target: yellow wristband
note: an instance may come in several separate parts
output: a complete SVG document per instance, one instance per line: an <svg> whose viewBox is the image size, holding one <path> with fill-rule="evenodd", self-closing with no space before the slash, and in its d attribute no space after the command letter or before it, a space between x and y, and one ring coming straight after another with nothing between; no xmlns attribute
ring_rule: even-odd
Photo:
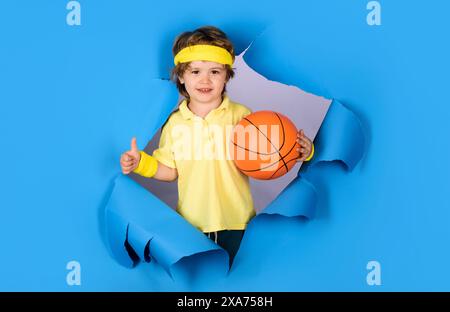
<svg viewBox="0 0 450 312"><path fill-rule="evenodd" d="M141 156L140 161L138 166L133 172L145 177L151 178L152 177L156 174L158 166L158 161L153 157L149 155L143 151L139 151L139 152Z"/></svg>
<svg viewBox="0 0 450 312"><path fill-rule="evenodd" d="M311 152L307 159L304 160L307 161L311 160L314 154L314 145L312 142L312 147Z"/></svg>

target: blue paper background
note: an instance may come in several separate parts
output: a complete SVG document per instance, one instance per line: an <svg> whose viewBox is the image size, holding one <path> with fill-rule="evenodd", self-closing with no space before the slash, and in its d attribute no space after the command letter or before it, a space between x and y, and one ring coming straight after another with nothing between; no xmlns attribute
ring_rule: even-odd
<svg viewBox="0 0 450 312"><path fill-rule="evenodd" d="M76 291L113 290L350 290L363 291L396 290L449 290L447 281L450 276L448 177L450 173L448 140L450 107L446 95L450 67L447 16L450 6L446 1L415 2L405 1L382 1L382 26L367 26L367 1L261 1L257 4L238 1L227 1L219 8L204 1L158 3L147 1L82 1L82 26L66 25L66 1L42 1L26 2L9 0L0 4L0 126L2 174L0 180L0 235L2 249L0 264L0 290L41 290ZM154 108L153 103L176 103L169 91L171 86L154 78L166 77L171 65L171 42L179 32L211 23L224 29L235 43L239 52L265 30L245 58L249 65L269 79L295 85L309 92L337 99L357 114L362 123L367 140L366 155L351 173L339 163L318 164L306 173L320 195L316 218L310 221L271 216L270 222L264 216L252 224L236 260L239 264L227 279L212 283L207 279L188 284L172 280L156 263L142 264L132 270L119 266L110 256L104 244L103 210L117 172L120 152L127 148L131 135L138 135L139 148L144 148L147 132L159 126L164 112ZM366 263L379 260L382 271L382 286L368 286ZM66 265L71 259L81 263L81 286L68 286Z"/></svg>

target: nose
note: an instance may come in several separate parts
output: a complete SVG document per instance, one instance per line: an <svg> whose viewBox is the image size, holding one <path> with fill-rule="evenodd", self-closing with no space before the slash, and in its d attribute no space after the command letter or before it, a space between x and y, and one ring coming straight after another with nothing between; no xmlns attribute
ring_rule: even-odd
<svg viewBox="0 0 450 312"><path fill-rule="evenodd" d="M200 82L204 82L209 83L211 81L210 76L208 73L205 73L201 76L200 81Z"/></svg>

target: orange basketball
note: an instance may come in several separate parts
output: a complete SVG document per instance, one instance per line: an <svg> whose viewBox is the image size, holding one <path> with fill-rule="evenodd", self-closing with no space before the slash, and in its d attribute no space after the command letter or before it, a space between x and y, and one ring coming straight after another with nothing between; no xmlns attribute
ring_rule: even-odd
<svg viewBox="0 0 450 312"><path fill-rule="evenodd" d="M279 113L272 111L259 111L251 114L242 119L234 128L231 137L231 156L239 170L248 176L258 179L266 180L273 179L283 176L296 164L296 159L300 156L296 149L300 147L297 141L297 128L287 117Z"/></svg>

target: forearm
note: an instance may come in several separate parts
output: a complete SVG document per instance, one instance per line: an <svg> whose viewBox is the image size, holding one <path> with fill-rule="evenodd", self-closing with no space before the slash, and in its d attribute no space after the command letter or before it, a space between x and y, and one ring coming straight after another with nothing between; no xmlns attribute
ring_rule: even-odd
<svg viewBox="0 0 450 312"><path fill-rule="evenodd" d="M156 172L153 178L161 181L170 182L175 181L178 177L178 173L176 168L171 168L165 165L160 162L158 162L158 167Z"/></svg>

